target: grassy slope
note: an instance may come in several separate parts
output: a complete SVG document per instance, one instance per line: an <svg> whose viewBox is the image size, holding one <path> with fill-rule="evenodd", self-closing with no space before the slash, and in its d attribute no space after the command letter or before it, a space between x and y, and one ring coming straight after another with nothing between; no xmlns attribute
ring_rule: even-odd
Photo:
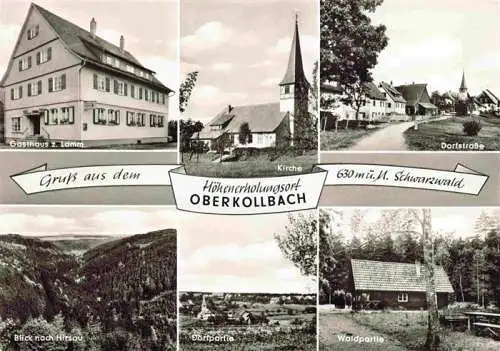
<svg viewBox="0 0 500 351"><path fill-rule="evenodd" d="M430 122L424 124L420 124L418 130L409 129L404 133L407 144L411 150L422 150L441 151L441 142L452 143L479 143L484 144L486 150L500 150L500 118L479 118L483 126L478 136L471 137L467 136L463 133L463 122L470 119L470 117L455 117L446 120Z"/></svg>
<svg viewBox="0 0 500 351"><path fill-rule="evenodd" d="M199 155L199 160L195 154L190 161L188 155L184 154L184 162L187 174L193 175L219 177L232 177L237 178L267 176L290 175L296 173L309 173L312 169L313 165L317 164L317 153L314 151L305 155L295 156L284 155L275 160L271 161L267 155L254 156L244 161L230 162L211 162L218 157L212 153ZM278 172L276 167L280 164L288 166L294 165L297 167L302 167L303 172Z"/></svg>
<svg viewBox="0 0 500 351"><path fill-rule="evenodd" d="M320 139L320 151L326 151L344 149L349 147L355 144L359 140L364 137L369 135L379 129L351 129L347 130L339 129L339 132L331 131L327 131L321 132Z"/></svg>
<svg viewBox="0 0 500 351"><path fill-rule="evenodd" d="M426 312L418 312L395 312L375 313L369 314L363 313L355 314L352 318L359 324L374 330L374 331L386 334L400 341L404 346L410 350L421 350L425 340L427 327ZM463 332L446 329L442 329L442 351L463 351L467 350L474 351L491 351L499 349L500 343L488 338L479 337Z"/></svg>

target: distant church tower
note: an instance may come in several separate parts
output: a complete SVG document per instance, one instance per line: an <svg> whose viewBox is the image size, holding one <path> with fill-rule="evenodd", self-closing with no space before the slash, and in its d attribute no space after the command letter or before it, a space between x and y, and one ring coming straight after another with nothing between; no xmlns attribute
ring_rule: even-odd
<svg viewBox="0 0 500 351"><path fill-rule="evenodd" d="M298 17L296 14L295 25L295 29L290 52L287 69L284 77L280 83L280 112L290 112L290 133L292 145L296 134L301 133L300 128L300 118L309 118L308 106L309 104L309 92L310 86L304 73L300 43L298 24Z"/></svg>
<svg viewBox="0 0 500 351"><path fill-rule="evenodd" d="M457 99L455 105L455 109L456 115L460 116L464 116L469 114L469 98L468 91L465 80L465 72L463 72L461 83L457 97Z"/></svg>

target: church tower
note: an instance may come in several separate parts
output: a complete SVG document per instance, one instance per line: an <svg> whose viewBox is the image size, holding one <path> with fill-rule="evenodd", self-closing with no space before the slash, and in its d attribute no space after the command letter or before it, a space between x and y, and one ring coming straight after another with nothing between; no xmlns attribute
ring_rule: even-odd
<svg viewBox="0 0 500 351"><path fill-rule="evenodd" d="M461 84L459 90L460 93L465 93L466 95L467 91L467 87L465 81L465 72L463 72Z"/></svg>
<svg viewBox="0 0 500 351"><path fill-rule="evenodd" d="M465 116L469 114L470 112L470 104L469 97L465 80L465 72L463 72L462 78L459 90L455 104L455 111L458 116Z"/></svg>
<svg viewBox="0 0 500 351"><path fill-rule="evenodd" d="M309 118L308 108L309 102L309 92L310 86L304 73L301 50L300 43L298 23L298 17L296 14L294 34L288 61L288 65L284 77L280 83L280 112L290 112L290 133L292 144L296 133L300 133L297 127L301 126L300 119Z"/></svg>

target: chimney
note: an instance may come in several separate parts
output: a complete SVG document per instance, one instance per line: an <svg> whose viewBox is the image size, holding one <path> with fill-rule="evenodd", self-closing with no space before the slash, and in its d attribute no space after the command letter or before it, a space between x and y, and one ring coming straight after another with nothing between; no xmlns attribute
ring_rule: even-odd
<svg viewBox="0 0 500 351"><path fill-rule="evenodd" d="M96 34L96 28L97 22L96 24L95 18L92 18L91 22L90 23L90 31L92 38L95 38Z"/></svg>
<svg viewBox="0 0 500 351"><path fill-rule="evenodd" d="M391 79L390 84L390 86L393 86L393 81Z"/></svg>
<svg viewBox="0 0 500 351"><path fill-rule="evenodd" d="M421 266L419 261L417 260L415 260L415 264L416 274L417 277L420 277L421 273Z"/></svg>
<svg viewBox="0 0 500 351"><path fill-rule="evenodd" d="M231 112L233 109L234 108L230 105L228 105L227 109L228 113L232 113Z"/></svg>
<svg viewBox="0 0 500 351"><path fill-rule="evenodd" d="M125 40L123 35L121 35L120 40L120 51L123 52L124 50Z"/></svg>

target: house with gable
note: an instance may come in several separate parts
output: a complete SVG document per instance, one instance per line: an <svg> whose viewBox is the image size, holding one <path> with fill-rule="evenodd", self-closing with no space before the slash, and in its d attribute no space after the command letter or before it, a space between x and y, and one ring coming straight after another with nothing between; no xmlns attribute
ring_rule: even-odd
<svg viewBox="0 0 500 351"><path fill-rule="evenodd" d="M350 281L351 289L355 298L365 296L365 300L375 300L384 302L387 307L392 308L415 309L426 309L426 298L425 267L419 262L411 263L389 262L366 260L351 259ZM454 291L447 275L442 266L436 266L434 271L436 287L438 308L446 307L452 301L452 295Z"/></svg>
<svg viewBox="0 0 500 351"><path fill-rule="evenodd" d="M363 120L370 121L375 121L385 116L386 116L386 103L387 99L384 95L373 82L366 82L363 87L365 91L365 98L359 110L359 118Z"/></svg>
<svg viewBox="0 0 500 351"><path fill-rule="evenodd" d="M403 96L397 89L393 87L392 82L390 84L385 82L380 82L378 86L381 92L386 99L386 114L390 116L406 116L406 100Z"/></svg>
<svg viewBox="0 0 500 351"><path fill-rule="evenodd" d="M97 36L97 21L92 17L88 31L35 4L31 4L0 86L5 92L5 141L32 140L46 139L62 145L66 141L79 142L87 146L159 142L168 142L168 114L169 98L174 92L157 79L153 70L143 65L126 48L124 36L116 45Z"/></svg>
<svg viewBox="0 0 500 351"><path fill-rule="evenodd" d="M481 112L497 111L500 111L500 100L491 90L487 89L484 89L475 99L479 105L479 108Z"/></svg>
<svg viewBox="0 0 500 351"><path fill-rule="evenodd" d="M427 89L427 84L417 84L413 83L411 84L398 86L394 88L400 92L403 97L406 101L406 114L410 116L433 116L438 113L438 109L431 101L430 96Z"/></svg>
<svg viewBox="0 0 500 351"><path fill-rule="evenodd" d="M296 19L294 32L286 72L279 85L279 102L237 106L229 105L219 112L204 128L201 132L195 134L192 138L203 142L213 149L216 141L224 135L229 135L233 147L270 148L280 145L293 146L294 140L301 131L297 130L302 118L312 118L313 108L311 104L311 87L304 73L299 31L298 20ZM239 137L240 127L247 122L251 135L243 146L240 142Z"/></svg>

